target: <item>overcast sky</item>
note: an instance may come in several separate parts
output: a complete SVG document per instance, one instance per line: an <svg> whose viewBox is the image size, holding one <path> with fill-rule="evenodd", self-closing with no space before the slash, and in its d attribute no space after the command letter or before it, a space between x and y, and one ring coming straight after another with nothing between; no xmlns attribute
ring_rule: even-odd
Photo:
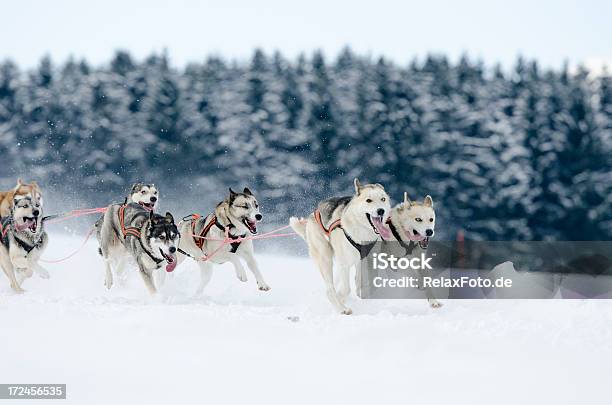
<svg viewBox="0 0 612 405"><path fill-rule="evenodd" d="M153 51L167 49L173 64L181 66L190 61L199 61L211 53L238 59L248 59L256 46L268 51L279 50L290 56L320 48L331 58L345 45L350 45L354 50L375 56L384 55L402 64L417 56L421 57L429 52L444 53L455 59L464 52L489 64L500 62L506 66L512 65L518 54L536 58L545 66L559 66L568 58L572 64L583 63L596 66L602 61L612 61L612 1L486 0L431 1L373 0L368 1L310 0L291 1L233 0L200 1L182 0L106 0L102 1L66 0L3 0L0 6L2 17L0 25L0 59L9 58L26 67L35 66L42 55L50 54L55 61L64 61L69 55L84 57L95 64L108 62L115 49L128 49L139 59Z"/></svg>

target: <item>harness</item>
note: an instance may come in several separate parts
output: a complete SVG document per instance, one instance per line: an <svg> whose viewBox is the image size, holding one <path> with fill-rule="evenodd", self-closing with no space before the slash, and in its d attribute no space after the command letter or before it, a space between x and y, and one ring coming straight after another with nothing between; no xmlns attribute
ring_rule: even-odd
<svg viewBox="0 0 612 405"><path fill-rule="evenodd" d="M200 250L202 249L206 238L212 226L215 226L221 230L225 234L227 228L228 232L234 225L230 223L227 227L222 225L218 220L217 216L213 214L211 219L204 227L200 233L196 235L195 227L196 229L197 220L201 218L201 214L192 214L191 217L192 221L191 226L193 238L196 245ZM230 253L236 253L237 250L242 242L240 241L230 243L231 247ZM236 236L232 235L227 232L228 237L233 240L244 238L246 234Z"/></svg>
<svg viewBox="0 0 612 405"><path fill-rule="evenodd" d="M320 210L316 209L314 212L314 216L316 221L329 239L332 231L338 228L342 230L348 242L359 252L361 261L362 260L367 257L376 244L377 240L366 244L360 244L353 240L350 236L341 225L341 220L339 219L335 221L327 228L324 225L321 216Z"/></svg>
<svg viewBox="0 0 612 405"><path fill-rule="evenodd" d="M129 236L136 237L144 252L158 265L166 259L155 257L144 245L141 239L141 233L139 229L135 227L125 227L125 209L128 204L122 204L119 209L118 213L118 217L121 229L122 235L125 240Z"/></svg>
<svg viewBox="0 0 612 405"><path fill-rule="evenodd" d="M407 256L412 255L412 250L416 247L417 243L412 241L408 244L404 241L402 239L397 229L393 224L391 220L391 218L389 218L386 222L386 223L389 227L393 235L401 246L405 249L405 255Z"/></svg>
<svg viewBox="0 0 612 405"><path fill-rule="evenodd" d="M125 227L125 209L128 204L124 204L120 206L118 213L118 217L121 229L122 234L125 240L128 236L133 236L140 239L141 233L139 229L135 227Z"/></svg>

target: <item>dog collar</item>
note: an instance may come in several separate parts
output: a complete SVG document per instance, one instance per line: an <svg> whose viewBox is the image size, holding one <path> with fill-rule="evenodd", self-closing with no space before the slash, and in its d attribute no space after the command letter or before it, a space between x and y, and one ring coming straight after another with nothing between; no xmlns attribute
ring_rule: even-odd
<svg viewBox="0 0 612 405"><path fill-rule="evenodd" d="M393 236L397 239L398 243L405 249L405 252L406 256L411 255L413 250L416 246L416 243L412 241L408 244L404 241L402 239L397 229L393 224L391 220L390 219L386 222L391 231Z"/></svg>
<svg viewBox="0 0 612 405"><path fill-rule="evenodd" d="M228 231L228 234L229 238L233 240L240 239L246 237L246 233L242 235L230 235L229 230L236 227L231 222L226 226L224 226L220 223L218 219L217 219L214 224L222 231L225 233L227 227ZM230 243L231 247L230 253L236 253L236 252L239 247L241 243L241 241L236 242Z"/></svg>
<svg viewBox="0 0 612 405"><path fill-rule="evenodd" d="M341 228L346 238L353 247L358 250L358 251L360 255L360 259L362 260L368 256L368 255L374 247L377 242L378 241L374 241L370 243L366 244L360 244L354 241L350 236L344 229L345 228Z"/></svg>

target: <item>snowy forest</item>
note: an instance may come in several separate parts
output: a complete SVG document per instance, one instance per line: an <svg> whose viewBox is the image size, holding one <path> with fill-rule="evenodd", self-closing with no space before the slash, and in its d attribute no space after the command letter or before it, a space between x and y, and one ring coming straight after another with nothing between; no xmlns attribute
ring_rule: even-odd
<svg viewBox="0 0 612 405"><path fill-rule="evenodd" d="M44 190L66 193L80 203L98 205L120 200L134 181L155 182L160 188L164 207L184 207L206 213L232 188L248 186L255 191L269 222L284 223L290 215L307 215L321 198L352 192L352 179L382 183L396 203L406 190L414 200L430 193L435 202L438 233L450 239L461 229L467 238L479 240L610 240L612 233L612 76L591 76L585 70L543 69L534 61L519 58L513 67L489 66L465 56L456 62L434 54L404 65L355 54L348 48L331 60L320 53L295 58L255 51L250 60L236 61L213 56L180 69L173 67L166 54L155 54L139 62L127 52L118 51L106 66L93 66L80 59L57 64L45 57L36 69L24 69L9 61L0 61L0 185L11 188L18 176L39 182Z"/></svg>

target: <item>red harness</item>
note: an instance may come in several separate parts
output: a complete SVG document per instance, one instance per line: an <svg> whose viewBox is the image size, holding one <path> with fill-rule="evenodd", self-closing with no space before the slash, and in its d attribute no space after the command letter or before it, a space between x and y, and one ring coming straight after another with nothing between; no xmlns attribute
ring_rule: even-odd
<svg viewBox="0 0 612 405"><path fill-rule="evenodd" d="M214 214L209 223L205 225L205 226L200 233L196 235L195 229L197 221L202 216L199 214L192 214L192 233L194 242L199 249L202 249L205 241L204 237L205 238L213 225L217 224L217 218Z"/></svg>
<svg viewBox="0 0 612 405"><path fill-rule="evenodd" d="M340 219L339 219L335 221L330 225L329 229L326 229L322 221L321 214L318 208L314 212L314 216L316 221L320 226L321 228L328 237L330 236L331 232L337 228L341 228L341 223Z"/></svg>
<svg viewBox="0 0 612 405"><path fill-rule="evenodd" d="M124 240L128 236L133 236L137 238L141 238L141 234L139 229L135 227L125 227L125 217L124 219L126 206L125 204L120 206L118 213L118 217L122 233Z"/></svg>
<svg viewBox="0 0 612 405"><path fill-rule="evenodd" d="M370 242L372 243L362 244L358 243L352 239L348 233L342 228L341 221L342 220L338 219L331 224L327 230L323 224L320 211L317 208L314 212L314 216L316 221L327 236L330 237L331 232L338 228L342 230L346 238L351 245L359 252L362 261L368 255L375 245L376 241Z"/></svg>

